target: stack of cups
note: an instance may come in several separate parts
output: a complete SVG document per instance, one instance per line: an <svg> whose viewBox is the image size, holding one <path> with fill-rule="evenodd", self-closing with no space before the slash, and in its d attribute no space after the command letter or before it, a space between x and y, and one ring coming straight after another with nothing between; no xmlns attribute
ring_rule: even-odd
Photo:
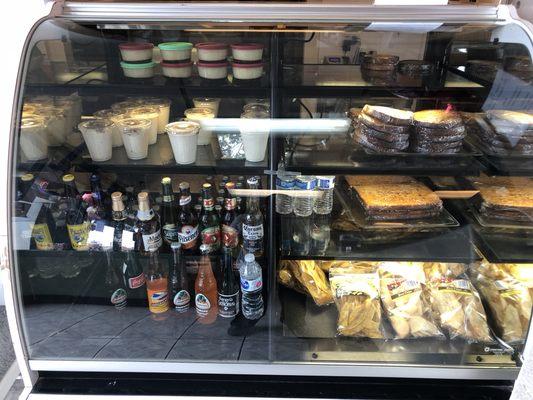
<svg viewBox="0 0 533 400"><path fill-rule="evenodd" d="M122 59L121 66L126 77L133 78L152 78L154 75L154 68L155 64L152 59L153 57L153 43L146 43L126 42L119 45Z"/></svg>
<svg viewBox="0 0 533 400"><path fill-rule="evenodd" d="M191 51L193 46L192 43L186 42L166 42L158 45L159 50L160 49L163 61L161 64L162 67L163 75L170 78L187 78L191 77L192 71Z"/></svg>
<svg viewBox="0 0 533 400"><path fill-rule="evenodd" d="M227 79L227 70L228 64L227 60L228 52L228 45L223 43L211 42L205 42L196 44L198 58L198 62L197 64L199 76L205 79L214 80Z"/></svg>
<svg viewBox="0 0 533 400"><path fill-rule="evenodd" d="M239 44L232 44L231 46L233 58L232 67L234 78L240 80L249 80L258 79L262 76L263 70L263 65L262 58L264 46L259 43L241 43Z"/></svg>
<svg viewBox="0 0 533 400"><path fill-rule="evenodd" d="M179 164L191 164L196 162L197 149L200 126L197 122L189 121L180 121L171 123L166 126L166 131L168 135L176 162Z"/></svg>

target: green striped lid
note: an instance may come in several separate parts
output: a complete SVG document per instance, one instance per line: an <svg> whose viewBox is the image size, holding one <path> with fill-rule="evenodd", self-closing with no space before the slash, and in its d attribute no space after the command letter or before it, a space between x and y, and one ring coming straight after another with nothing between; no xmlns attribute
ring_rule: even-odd
<svg viewBox="0 0 533 400"><path fill-rule="evenodd" d="M187 42L165 42L158 45L158 47L162 50L187 50L192 48L194 44Z"/></svg>
<svg viewBox="0 0 533 400"><path fill-rule="evenodd" d="M144 63L129 63L122 61L121 64L122 68L129 69L136 69L149 68L154 67L155 63L152 61Z"/></svg>

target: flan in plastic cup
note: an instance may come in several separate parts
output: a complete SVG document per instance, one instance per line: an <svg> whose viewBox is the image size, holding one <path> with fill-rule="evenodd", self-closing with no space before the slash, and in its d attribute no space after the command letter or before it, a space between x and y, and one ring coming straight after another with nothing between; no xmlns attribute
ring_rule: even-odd
<svg viewBox="0 0 533 400"><path fill-rule="evenodd" d="M195 98L193 99L194 107L197 108L208 108L212 110L215 118L217 117L220 103L221 99L219 98Z"/></svg>
<svg viewBox="0 0 533 400"><path fill-rule="evenodd" d="M165 62L161 63L162 71L163 75L170 78L182 78L180 79L190 78L192 74L192 61L186 61L184 62L175 62L171 63Z"/></svg>
<svg viewBox="0 0 533 400"><path fill-rule="evenodd" d="M156 143L158 134L159 112L159 108L154 106L140 106L142 107L132 108L128 114L128 117L133 118L147 120L151 121L151 124L148 136L148 144L151 145Z"/></svg>
<svg viewBox="0 0 533 400"><path fill-rule="evenodd" d="M48 157L48 135L46 131L46 123L44 119L36 116L27 117L23 118L22 117L20 131L20 146L23 153L28 160L33 161L44 159Z"/></svg>
<svg viewBox="0 0 533 400"><path fill-rule="evenodd" d="M169 137L175 159L178 164L191 164L196 161L198 140L200 126L197 122L187 121L180 121L171 123L166 126L166 131Z"/></svg>
<svg viewBox="0 0 533 400"><path fill-rule="evenodd" d="M232 62L233 77L236 79L243 80L250 80L257 79L261 77L263 72L263 62L253 63L244 63Z"/></svg>
<svg viewBox="0 0 533 400"><path fill-rule="evenodd" d="M154 70L155 62L151 61L144 63L130 63L122 61L121 64L124 74L124 76L131 78L136 78L140 79L147 78L152 78L154 75Z"/></svg>
<svg viewBox="0 0 533 400"><path fill-rule="evenodd" d="M152 122L149 120L130 118L119 120L118 124L122 135L125 150L128 158L132 160L138 160L146 158L148 155L148 136L150 133Z"/></svg>
<svg viewBox="0 0 533 400"><path fill-rule="evenodd" d="M198 72L199 76L205 79L214 80L227 79L227 69L228 65L227 61L211 62L205 62L199 61L197 64Z"/></svg>
<svg viewBox="0 0 533 400"><path fill-rule="evenodd" d="M241 61L261 61L264 47L261 43L240 43L238 44L233 44L230 46L232 50L233 59Z"/></svg>
<svg viewBox="0 0 533 400"><path fill-rule="evenodd" d="M228 53L228 45L224 43L214 42L203 42L201 43L197 43L195 46L197 50L198 60L210 62L215 61L219 61L226 60Z"/></svg>
<svg viewBox="0 0 533 400"><path fill-rule="evenodd" d="M95 118L100 119L108 119L114 122L114 126L112 132L112 147L119 147L123 145L123 141L121 133L118 124L117 124L119 120L125 118L125 114L119 112L114 111L111 109L105 109L96 112L93 114Z"/></svg>
<svg viewBox="0 0 533 400"><path fill-rule="evenodd" d="M170 61L172 62L190 60L191 58L191 51L194 44L187 42L165 42L158 45L159 50L160 48L162 59L165 61Z"/></svg>
<svg viewBox="0 0 533 400"><path fill-rule="evenodd" d="M198 140L198 145L209 145L211 141L212 134L212 130L203 126L202 122L206 120L215 118L214 112L209 108L193 108L185 110L184 114L187 121L191 121L196 122L200 125Z"/></svg>
<svg viewBox="0 0 533 400"><path fill-rule="evenodd" d="M78 127L82 134L92 160L98 162L102 162L111 159L112 155L112 132L115 124L110 120L106 119L95 119L79 123Z"/></svg>
<svg viewBox="0 0 533 400"><path fill-rule="evenodd" d="M128 62L134 62L151 61L153 56L153 47L154 47L152 43L144 43L128 42L119 44L119 48L121 53L122 60Z"/></svg>

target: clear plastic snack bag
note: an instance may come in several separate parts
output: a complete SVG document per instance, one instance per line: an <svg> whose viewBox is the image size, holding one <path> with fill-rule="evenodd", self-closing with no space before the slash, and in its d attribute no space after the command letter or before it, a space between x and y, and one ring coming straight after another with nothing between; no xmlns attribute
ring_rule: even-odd
<svg viewBox="0 0 533 400"><path fill-rule="evenodd" d="M310 295L318 306L322 306L333 303L334 301L326 274L319 266L317 262L312 260L299 260L297 261L287 260L282 262L280 270L278 273L278 280L283 284L300 292Z"/></svg>
<svg viewBox="0 0 533 400"><path fill-rule="evenodd" d="M381 300L397 339L428 337L445 337L434 320L431 310L431 306L426 295L426 280L423 268L423 263L411 262L382 262L379 267Z"/></svg>
<svg viewBox="0 0 533 400"><path fill-rule="evenodd" d="M466 274L465 265L454 263L423 263L429 290L429 296L435 320L439 322L441 329L447 333L451 339L460 337L470 342L493 342L488 326L486 315L479 295Z"/></svg>
<svg viewBox="0 0 533 400"><path fill-rule="evenodd" d="M384 339L381 312L379 275L375 264L361 262L341 267L331 267L330 272L330 280L331 288L339 314L338 318L337 329L338 334L342 336L361 337L377 339Z"/></svg>

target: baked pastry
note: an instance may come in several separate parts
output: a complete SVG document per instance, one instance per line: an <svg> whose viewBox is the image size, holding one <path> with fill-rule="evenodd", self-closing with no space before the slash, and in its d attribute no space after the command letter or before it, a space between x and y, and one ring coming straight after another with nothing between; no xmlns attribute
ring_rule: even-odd
<svg viewBox="0 0 533 400"><path fill-rule="evenodd" d="M457 113L453 111L439 110L425 110L413 113L413 122L415 126L419 126L427 128L440 129L448 129L456 126L462 123L461 116Z"/></svg>
<svg viewBox="0 0 533 400"><path fill-rule="evenodd" d="M380 121L385 124L405 126L411 125L413 116L413 112L406 110L402 110L389 107L381 106L373 106L368 104L363 107L363 113L376 119Z"/></svg>
<svg viewBox="0 0 533 400"><path fill-rule="evenodd" d="M392 140L386 139L388 140L381 139L380 136L385 136L387 135L363 126L359 125L355 130L355 135L356 141L366 147L370 144L380 151L387 152L387 149L393 149L398 151L403 150L409 147L409 141L408 137L405 139L400 139L392 137Z"/></svg>
<svg viewBox="0 0 533 400"><path fill-rule="evenodd" d="M416 183L416 180L412 177L408 176L396 175L346 175L345 179L350 187L354 188L358 186L370 185L381 184L383 185L388 184L397 184Z"/></svg>
<svg viewBox="0 0 533 400"><path fill-rule="evenodd" d="M533 115L528 113L524 112L505 110L490 110L485 113L488 119L495 127L508 128L512 128L518 126L524 131L529 130L533 130Z"/></svg>
<svg viewBox="0 0 533 400"><path fill-rule="evenodd" d="M437 110L426 110L413 113L413 122L415 126L411 146L411 150L418 153L442 153L446 154L459 152L462 148L462 144L466 131L463 125L461 115L453 111Z"/></svg>
<svg viewBox="0 0 533 400"><path fill-rule="evenodd" d="M384 65L392 64L396 65L399 61L399 57L397 56L380 54L382 55L376 55L370 54L372 55L365 55L363 58L363 64Z"/></svg>
<svg viewBox="0 0 533 400"><path fill-rule="evenodd" d="M376 118L369 115L364 112L361 112L358 118L358 121L365 126L378 131L390 134L409 134L409 126L401 125L390 124L383 122Z"/></svg>

